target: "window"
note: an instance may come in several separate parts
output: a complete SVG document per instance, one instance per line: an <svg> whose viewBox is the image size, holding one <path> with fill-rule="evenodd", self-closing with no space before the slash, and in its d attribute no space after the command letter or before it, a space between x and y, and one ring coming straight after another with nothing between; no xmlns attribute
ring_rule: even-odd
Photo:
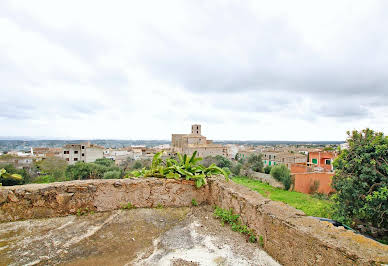
<svg viewBox="0 0 388 266"><path fill-rule="evenodd" d="M85 149L85 146L81 146L81 149Z"/></svg>
<svg viewBox="0 0 388 266"><path fill-rule="evenodd" d="M78 154L78 151L74 151L74 154Z"/></svg>
<svg viewBox="0 0 388 266"><path fill-rule="evenodd" d="M85 156L83 152L81 155L84 156Z"/></svg>
<svg viewBox="0 0 388 266"><path fill-rule="evenodd" d="M313 164L317 164L317 159L313 158L312 161Z"/></svg>
<svg viewBox="0 0 388 266"><path fill-rule="evenodd" d="M69 161L69 158L66 158L66 161Z"/></svg>
<svg viewBox="0 0 388 266"><path fill-rule="evenodd" d="M69 151L64 151L64 154L69 154Z"/></svg>
<svg viewBox="0 0 388 266"><path fill-rule="evenodd" d="M325 162L326 165L331 165L331 160L330 159L326 159Z"/></svg>
<svg viewBox="0 0 388 266"><path fill-rule="evenodd" d="M271 166L271 161L269 161L269 165Z"/></svg>
<svg viewBox="0 0 388 266"><path fill-rule="evenodd" d="M74 158L74 161L78 161L78 158Z"/></svg>
<svg viewBox="0 0 388 266"><path fill-rule="evenodd" d="M276 162L274 162L274 165L276 165Z"/></svg>

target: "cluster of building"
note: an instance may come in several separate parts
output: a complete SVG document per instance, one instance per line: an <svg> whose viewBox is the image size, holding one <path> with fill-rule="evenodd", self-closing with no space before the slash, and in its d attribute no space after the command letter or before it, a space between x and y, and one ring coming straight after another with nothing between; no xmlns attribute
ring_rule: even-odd
<svg viewBox="0 0 388 266"><path fill-rule="evenodd" d="M107 158L113 160L117 166L127 160L151 160L155 153L162 151L164 156L173 156L178 153L191 155L196 150L199 157L203 157L220 155L233 160L245 159L254 154L261 154L264 166L274 166L282 164L289 168L294 179L294 190L306 193L318 192L327 194L332 191L331 185L331 180L334 174L333 169L333 161L338 154L334 151L327 151L319 150L306 146L292 146L288 145L268 146L260 145L254 146L229 144L225 145L217 144L202 135L202 128L200 124L193 124L189 134L172 134L171 141L171 145L165 144L154 147L138 146L132 146L121 148L107 148L87 142L83 143L67 144L60 148L32 148L29 153L17 151L9 152L9 156L5 159L0 159L0 163L11 163L20 168L30 165L35 161L44 159L48 157L60 157L70 164L74 164L78 162L93 162L97 159L102 158Z"/></svg>

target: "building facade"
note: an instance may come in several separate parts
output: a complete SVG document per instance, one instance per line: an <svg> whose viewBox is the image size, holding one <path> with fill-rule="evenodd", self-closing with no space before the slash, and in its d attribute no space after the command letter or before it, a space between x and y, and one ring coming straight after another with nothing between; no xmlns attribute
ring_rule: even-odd
<svg viewBox="0 0 388 266"><path fill-rule="evenodd" d="M88 162L93 162L97 159L105 157L104 156L104 147L99 146L88 143L82 143L78 144L68 144L63 147L63 150L61 154L62 158L68 162L70 164L74 164L79 161L85 162L90 163Z"/></svg>
<svg viewBox="0 0 388 266"><path fill-rule="evenodd" d="M228 147L218 144L214 144L212 140L207 140L207 138L202 135L201 129L201 125L196 124L191 126L191 134L172 134L171 146L172 152L186 154L191 155L195 151L197 151L197 155L203 157L220 155L228 157Z"/></svg>

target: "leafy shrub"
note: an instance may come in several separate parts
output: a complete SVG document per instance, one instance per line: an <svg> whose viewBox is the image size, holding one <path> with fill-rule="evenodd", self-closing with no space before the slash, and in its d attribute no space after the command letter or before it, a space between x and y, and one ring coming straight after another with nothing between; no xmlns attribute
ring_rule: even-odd
<svg viewBox="0 0 388 266"><path fill-rule="evenodd" d="M131 202L128 202L128 203L121 206L121 209L128 209L126 210L136 209L136 205L135 207Z"/></svg>
<svg viewBox="0 0 388 266"><path fill-rule="evenodd" d="M240 174L242 168L242 164L238 162L231 168L231 173L235 176L241 175Z"/></svg>
<svg viewBox="0 0 388 266"><path fill-rule="evenodd" d="M114 166L114 161L110 159L106 158L98 158L100 159L96 159L94 163L100 165L107 167L111 167Z"/></svg>
<svg viewBox="0 0 388 266"><path fill-rule="evenodd" d="M191 202L193 206L198 206L198 202L194 199L193 198Z"/></svg>
<svg viewBox="0 0 388 266"><path fill-rule="evenodd" d="M228 180L228 174L222 169L213 164L206 168L198 163L203 159L199 157L196 157L197 151L195 151L190 158L186 154L182 156L182 155L178 153L178 161L174 159L170 158L163 161L161 158L162 152L155 154L152 161L150 170L144 168L140 170L136 170L129 173L126 177L150 177L169 178L179 179L184 178L187 180L194 180L197 188L207 184L206 178L216 174L222 174Z"/></svg>
<svg viewBox="0 0 388 266"><path fill-rule="evenodd" d="M264 173L266 174L270 174L272 167L268 165L264 168Z"/></svg>
<svg viewBox="0 0 388 266"><path fill-rule="evenodd" d="M33 182L36 183L49 183L56 182L57 180L54 176L48 175L40 175L42 176L35 177Z"/></svg>
<svg viewBox="0 0 388 266"><path fill-rule="evenodd" d="M233 214L233 210L232 209L226 210L216 206L215 205L214 214L215 217L220 219L221 220L221 224L223 227L225 223L226 223L230 224L233 231L236 231L241 233L247 235L249 241L253 243L257 241L257 239L253 231L245 225L241 225L240 215L236 214Z"/></svg>
<svg viewBox="0 0 388 266"><path fill-rule="evenodd" d="M32 178L26 169L18 169L12 164L4 164L6 165L1 165L0 168L2 168L6 171L5 176L7 176L7 178L3 179L3 185L6 186L20 185L25 183L28 182ZM10 175L21 176L22 178L23 179L15 178L10 178L9 174ZM6 155L4 156L8 156L10 155Z"/></svg>
<svg viewBox="0 0 388 266"><path fill-rule="evenodd" d="M79 179L77 180L92 179L100 179L104 178L105 173L114 171L115 172L120 172L118 179L121 175L120 168L116 166L114 166L114 162L108 159L104 160L96 161L98 163L92 163L78 162L73 165L69 165L66 170L66 177L70 180L74 180ZM109 166L107 166L108 164L109 162ZM114 178L116 178L116 174ZM112 174L109 175L112 176Z"/></svg>
<svg viewBox="0 0 388 266"><path fill-rule="evenodd" d="M133 169L141 169L142 167L142 165L140 161L136 161L133 166Z"/></svg>
<svg viewBox="0 0 388 266"><path fill-rule="evenodd" d="M256 172L263 172L263 168L264 166L261 154L251 154L248 158L247 163L250 169Z"/></svg>
<svg viewBox="0 0 388 266"><path fill-rule="evenodd" d="M347 132L349 136L347 140L349 147L341 151L334 163L336 170L333 180L333 186L338 192L332 197L336 203L335 208L337 219L345 223L368 224L381 229L388 228L388 137L382 133L367 129L360 131Z"/></svg>
<svg viewBox="0 0 388 266"><path fill-rule="evenodd" d="M286 165L283 164L279 165L273 166L270 172L271 176L282 183L283 183L285 190L287 190L290 188L291 184L291 179L290 170L288 169Z"/></svg>
<svg viewBox="0 0 388 266"><path fill-rule="evenodd" d="M228 159L220 155L215 155L217 156L208 156L203 159L202 164L203 166L208 167L213 164L221 168L229 168L229 170L232 166L232 162Z"/></svg>
<svg viewBox="0 0 388 266"><path fill-rule="evenodd" d="M119 179L121 176L121 171L117 170L112 170L114 171L109 171L105 172L103 178L106 179Z"/></svg>
<svg viewBox="0 0 388 266"><path fill-rule="evenodd" d="M23 178L22 176L18 174L14 174L8 173L7 172L3 167L1 170L0 168L0 186L2 185L9 186L21 184L23 183Z"/></svg>

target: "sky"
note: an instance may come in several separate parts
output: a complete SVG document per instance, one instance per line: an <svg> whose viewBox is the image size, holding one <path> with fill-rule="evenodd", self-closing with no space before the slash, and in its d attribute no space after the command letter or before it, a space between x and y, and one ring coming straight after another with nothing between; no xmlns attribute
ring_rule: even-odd
<svg viewBox="0 0 388 266"><path fill-rule="evenodd" d="M103 1L1 0L0 5L0 108L1 136L24 136L42 138L92 139L170 139L172 133L189 133L191 124L202 123L202 133L210 139L223 140L345 140L347 130L370 128L388 134L388 1L361 0L323 1L227 1L186 0L169 1Z"/></svg>

